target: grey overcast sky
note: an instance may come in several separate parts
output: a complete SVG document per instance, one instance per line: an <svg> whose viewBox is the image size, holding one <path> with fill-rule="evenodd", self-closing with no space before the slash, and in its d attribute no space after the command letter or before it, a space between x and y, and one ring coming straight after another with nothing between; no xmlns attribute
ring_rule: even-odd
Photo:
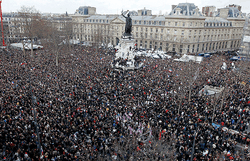
<svg viewBox="0 0 250 161"><path fill-rule="evenodd" d="M69 14L73 14L80 6L89 6L96 7L97 14L115 14L119 13L120 15L122 9L125 10L134 10L136 11L144 8L152 10L152 14L167 13L171 12L171 6L175 4L188 2L189 3L194 3L201 10L205 6L215 6L218 10L218 8L222 8L230 4L234 4L241 5L243 13L250 13L250 0L194 0L190 1L184 0L177 0L173 1L163 0L133 0L135 1L127 0L122 0L124 1L118 0L2 0L2 12L17 12L23 6L33 7L42 13L66 13L66 10Z"/></svg>

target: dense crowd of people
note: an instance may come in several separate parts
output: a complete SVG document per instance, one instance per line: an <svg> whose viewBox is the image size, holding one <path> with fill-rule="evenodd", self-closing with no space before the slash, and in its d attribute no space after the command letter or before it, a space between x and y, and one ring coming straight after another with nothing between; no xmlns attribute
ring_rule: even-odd
<svg viewBox="0 0 250 161"><path fill-rule="evenodd" d="M55 160L153 160L211 160L249 160L248 147L250 140L248 129L250 118L250 77L249 62L245 61L234 62L236 69L230 68L231 63L228 57L222 53L215 54L210 58L205 58L200 64L192 62L186 63L173 61L173 59L162 59L142 58L144 65L141 69L134 71L119 71L111 68L110 64L115 56L107 50L76 46L69 51L64 49L60 54L58 67L55 62L56 58L53 50L38 50L32 58L27 51L25 56L21 51L11 49L1 53L0 116L0 160ZM221 88L222 92L216 95L210 95L199 93L205 85ZM222 71L221 67L223 62L228 65L228 69Z"/></svg>

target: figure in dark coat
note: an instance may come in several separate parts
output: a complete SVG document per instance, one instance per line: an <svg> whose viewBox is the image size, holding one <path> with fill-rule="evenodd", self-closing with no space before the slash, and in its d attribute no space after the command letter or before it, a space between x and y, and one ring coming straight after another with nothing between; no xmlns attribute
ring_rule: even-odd
<svg viewBox="0 0 250 161"><path fill-rule="evenodd" d="M124 35L126 36L130 36L132 31L132 20L129 13L128 12L127 17L123 15L123 12L122 15L126 20L125 31Z"/></svg>

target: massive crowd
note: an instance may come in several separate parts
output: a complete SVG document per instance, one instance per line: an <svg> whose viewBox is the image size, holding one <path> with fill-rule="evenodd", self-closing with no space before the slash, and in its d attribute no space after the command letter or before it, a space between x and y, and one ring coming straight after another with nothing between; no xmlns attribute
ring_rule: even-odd
<svg viewBox="0 0 250 161"><path fill-rule="evenodd" d="M114 58L113 54L106 50L98 50L91 48L76 46L69 51L63 50L60 54L58 67L55 62L55 55L53 50L44 50L36 51L32 58L27 51L25 56L21 51L12 49L1 53L0 102L0 160L66 160L176 160L180 161L185 160L250 160L248 153L248 147L250 140L248 132L248 127L250 120L250 112L249 108L250 102L250 77L249 62L239 61L235 63L236 69L229 68L231 64L227 56L222 53L216 54L209 58L205 58L200 64L194 63L175 62L171 59L160 59L142 58L144 65L142 69L134 71L121 71L110 69L110 64ZM224 87L223 91L216 96L199 93L206 84L217 87ZM221 67L223 62L227 63L228 69L222 71Z"/></svg>

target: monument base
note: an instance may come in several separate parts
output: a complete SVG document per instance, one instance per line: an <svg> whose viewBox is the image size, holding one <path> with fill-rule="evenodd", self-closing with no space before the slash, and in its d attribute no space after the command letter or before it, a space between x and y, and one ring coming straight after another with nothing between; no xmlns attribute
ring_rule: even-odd
<svg viewBox="0 0 250 161"><path fill-rule="evenodd" d="M117 53L115 55L115 59L112 63L112 67L115 68L125 70L132 70L139 69L144 64L137 60L136 62L135 57L135 47L134 42L135 42L132 36L133 35L128 35L124 34L121 39L120 41L120 45L119 45Z"/></svg>

